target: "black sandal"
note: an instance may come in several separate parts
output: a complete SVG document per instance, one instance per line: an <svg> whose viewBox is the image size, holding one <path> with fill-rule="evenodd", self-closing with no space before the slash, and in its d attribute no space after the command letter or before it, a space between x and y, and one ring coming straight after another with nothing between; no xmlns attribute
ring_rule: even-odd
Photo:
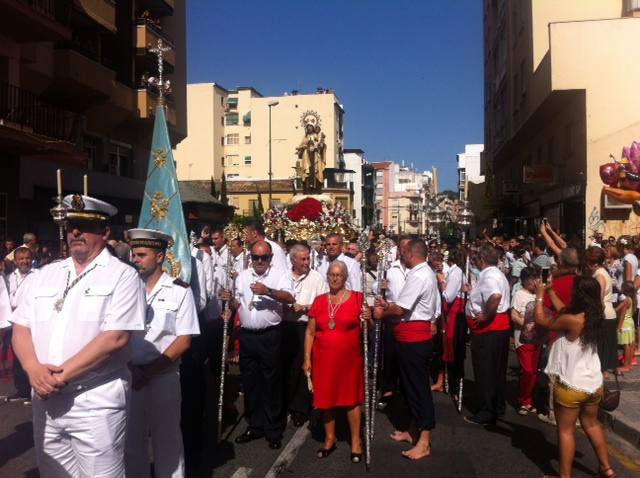
<svg viewBox="0 0 640 478"><path fill-rule="evenodd" d="M352 463L357 464L359 464L362 460L362 456L363 456L362 452L358 453L353 453L353 451L350 455L350 459Z"/></svg>
<svg viewBox="0 0 640 478"><path fill-rule="evenodd" d="M336 443L334 443L331 448L327 449L326 448L322 448L318 449L316 453L318 459L322 459L326 458L337 449L337 447Z"/></svg>

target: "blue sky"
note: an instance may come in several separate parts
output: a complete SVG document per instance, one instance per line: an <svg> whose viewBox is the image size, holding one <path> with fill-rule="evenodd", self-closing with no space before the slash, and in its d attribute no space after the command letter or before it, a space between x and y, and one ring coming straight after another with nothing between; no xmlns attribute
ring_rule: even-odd
<svg viewBox="0 0 640 478"><path fill-rule="evenodd" d="M439 168L441 190L455 187L457 177L455 155L464 150L464 144L483 143L482 4L480 0L319 0L306 2L294 0L191 0L187 3L188 82L216 82L226 87L253 86L265 95L280 95L285 91L313 92L319 86L335 89L345 109L345 147L364 149L368 161L391 160L413 164L417 169Z"/></svg>

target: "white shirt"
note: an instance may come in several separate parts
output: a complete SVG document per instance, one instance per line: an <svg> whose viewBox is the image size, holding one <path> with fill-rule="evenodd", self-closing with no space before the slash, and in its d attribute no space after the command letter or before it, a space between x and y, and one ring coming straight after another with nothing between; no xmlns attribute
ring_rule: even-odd
<svg viewBox="0 0 640 478"><path fill-rule="evenodd" d="M387 300L393 302L396 300L405 284L409 269L406 269L399 260L396 260L391 263L390 267L387 271L387 275L388 287L385 296ZM378 294L379 288L379 283L376 282L374 289Z"/></svg>
<svg viewBox="0 0 640 478"><path fill-rule="evenodd" d="M295 303L310 307L313 303L316 297L328 292L328 288L321 274L314 270L310 270L307 274L296 278L291 270L290 274L290 278L292 282ZM291 319L299 322L307 322L308 318L307 314L302 314L297 320L295 316ZM288 310L287 317L294 315L292 309Z"/></svg>
<svg viewBox="0 0 640 478"><path fill-rule="evenodd" d="M362 272L360 268L360 265L356 260L342 253L335 259L344 262L347 267L348 272L348 276L346 284L347 289L354 291L362 292ZM329 265L332 261L325 254L317 270L321 274L325 281L327 281L326 277L328 271Z"/></svg>
<svg viewBox="0 0 640 478"><path fill-rule="evenodd" d="M452 304L458 296L459 297L462 291L464 279L464 274L461 268L456 265L458 264L453 264L448 271L445 282L445 288L442 294L443 298L448 304Z"/></svg>
<svg viewBox="0 0 640 478"><path fill-rule="evenodd" d="M287 260L286 254L282 247L277 243L269 239L265 238L265 242L267 242L271 247L273 256L271 262L272 267L275 267L283 271L289 270L290 264Z"/></svg>
<svg viewBox="0 0 640 478"><path fill-rule="evenodd" d="M163 353L179 336L192 335L199 335L200 331L195 303L191 289L174 283L173 279L168 274L163 273L151 292L146 298L147 303L145 325L145 332L135 333L131 335L131 363L138 365L142 365L150 363Z"/></svg>
<svg viewBox="0 0 640 478"><path fill-rule="evenodd" d="M205 308L207 304L207 289L205 267L202 261L193 256L192 257L192 262L190 284L198 313L202 312Z"/></svg>
<svg viewBox="0 0 640 478"><path fill-rule="evenodd" d="M200 269L204 275L204 281L207 301L214 297L214 263L212 257L207 253L204 250L193 247L192 250L192 256L202 263L202 268Z"/></svg>
<svg viewBox="0 0 640 478"><path fill-rule="evenodd" d="M493 294L501 294L501 299L496 312L503 313L508 310L510 303L510 288L505 276L496 266L490 266L481 271L478 280L470 293L465 312L467 316L476 316L483 312L486 303Z"/></svg>
<svg viewBox="0 0 640 478"><path fill-rule="evenodd" d="M520 317L524 319L527 305L532 301L535 301L536 295L523 288L516 292L513 296L511 307L519 313ZM519 341L521 333L522 326L514 323L514 344L516 348L520 347L523 344Z"/></svg>
<svg viewBox="0 0 640 478"><path fill-rule="evenodd" d="M212 247L212 257L214 269L215 270L219 268L225 268L227 263L229 251L227 244L224 244L219 251Z"/></svg>
<svg viewBox="0 0 640 478"><path fill-rule="evenodd" d="M266 295L255 295L250 288L252 284L259 282L274 290L285 291L294 294L290 276L285 270L272 266L260 277L251 267L241 272L236 279L236 299L240 304L238 312L240 317L241 327L253 330L258 330L277 325L282 321L283 313L282 304L275 299Z"/></svg>
<svg viewBox="0 0 640 478"><path fill-rule="evenodd" d="M408 311L400 320L403 321L435 321L440 314L441 308L441 302L438 290L436 277L433 271L425 261L410 269L407 275L406 282L395 302L399 306Z"/></svg>
<svg viewBox="0 0 640 478"><path fill-rule="evenodd" d="M145 312L145 297L144 284L135 269L112 256L106 248L84 269L81 279L69 289L60 312L56 311L55 304L62 299L64 292L77 278L74 264L71 258L50 264L41 269L18 308L14 312L10 322L30 328L36 356L39 362L58 366L79 352L100 333L106 331L129 331L144 330ZM80 384L115 376L128 376L126 365L129 359L130 349L125 347L112 355L107 361L76 380Z"/></svg>
<svg viewBox="0 0 640 478"><path fill-rule="evenodd" d="M15 310L22 301L25 293L33 282L38 270L36 269L31 269L26 275L22 275L17 268L8 276L8 290L10 302L12 310Z"/></svg>
<svg viewBox="0 0 640 478"><path fill-rule="evenodd" d="M4 279L0 276L0 329L6 328L11 326L11 323L9 322L12 312L9 297Z"/></svg>

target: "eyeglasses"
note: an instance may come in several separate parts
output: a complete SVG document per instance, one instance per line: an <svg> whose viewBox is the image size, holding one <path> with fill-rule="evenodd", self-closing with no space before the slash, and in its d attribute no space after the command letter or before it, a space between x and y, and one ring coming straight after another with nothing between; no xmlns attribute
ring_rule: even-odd
<svg viewBox="0 0 640 478"><path fill-rule="evenodd" d="M258 262L262 261L263 262L269 262L272 256L271 254L259 255L251 254L251 257L252 261Z"/></svg>

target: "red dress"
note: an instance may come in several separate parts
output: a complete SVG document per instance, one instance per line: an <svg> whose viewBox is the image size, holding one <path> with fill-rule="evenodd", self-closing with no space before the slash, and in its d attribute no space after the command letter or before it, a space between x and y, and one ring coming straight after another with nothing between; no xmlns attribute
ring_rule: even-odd
<svg viewBox="0 0 640 478"><path fill-rule="evenodd" d="M315 338L312 351L312 378L314 391L313 406L318 409L329 409L337 407L353 407L363 402L364 396L363 359L361 349L361 337L360 314L362 302L362 293L352 291L350 296L339 308L336 313L334 330L329 329L328 294L324 294L316 298L309 311L309 317L314 318L316 322Z"/></svg>

